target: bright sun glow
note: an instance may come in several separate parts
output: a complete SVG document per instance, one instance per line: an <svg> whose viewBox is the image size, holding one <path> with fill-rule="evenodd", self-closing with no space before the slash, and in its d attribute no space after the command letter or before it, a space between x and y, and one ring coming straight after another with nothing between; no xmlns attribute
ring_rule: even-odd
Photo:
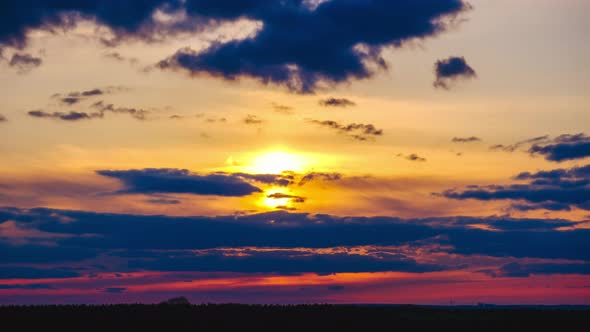
<svg viewBox="0 0 590 332"><path fill-rule="evenodd" d="M290 206L290 202L289 198L278 198L268 197L274 194L288 194L287 190L284 188L272 188L272 189L265 191L265 196L260 203L264 206L272 208L283 207L288 207Z"/></svg>
<svg viewBox="0 0 590 332"><path fill-rule="evenodd" d="M305 163L302 157L292 153L281 151L274 151L262 154L254 158L251 168L252 171L261 174L279 174L285 171L302 172L304 169Z"/></svg>

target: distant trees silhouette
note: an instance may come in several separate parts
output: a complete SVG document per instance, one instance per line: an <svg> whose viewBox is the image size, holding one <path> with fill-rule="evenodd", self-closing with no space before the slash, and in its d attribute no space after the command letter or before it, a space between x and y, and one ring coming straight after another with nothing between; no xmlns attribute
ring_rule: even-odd
<svg viewBox="0 0 590 332"><path fill-rule="evenodd" d="M199 331L236 331L243 330L283 332L296 331L423 331L429 330L476 331L502 331L524 327L528 330L567 329L575 324L583 326L590 322L590 310L586 308L566 307L554 308L513 308L497 307L491 308L463 307L378 306L292 305L283 306L267 305L213 304L191 305L186 298L181 297L168 300L157 305L105 305L97 306L77 305L55 306L0 306L0 319L3 327L16 327L18 331L106 331L172 331L176 330Z"/></svg>

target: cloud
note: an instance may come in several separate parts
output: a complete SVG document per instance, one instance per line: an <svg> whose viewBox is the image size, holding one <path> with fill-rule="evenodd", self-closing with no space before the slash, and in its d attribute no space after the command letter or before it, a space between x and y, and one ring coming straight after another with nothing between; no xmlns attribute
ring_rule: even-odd
<svg viewBox="0 0 590 332"><path fill-rule="evenodd" d="M582 274L586 275L590 274L590 264L586 263L568 263L564 264L546 263L529 264L516 262L512 262L502 266L497 270L482 270L481 272L485 273L494 277L514 277L519 278L524 277L528 277L532 275L559 274Z"/></svg>
<svg viewBox="0 0 590 332"><path fill-rule="evenodd" d="M118 294L123 293L128 290L126 289L128 288L120 287L108 287L104 289L103 288L103 292L107 293Z"/></svg>
<svg viewBox="0 0 590 332"><path fill-rule="evenodd" d="M273 193L266 196L269 198L276 199L287 199L292 203L304 203L307 199L304 197L293 195L286 194L282 193Z"/></svg>
<svg viewBox="0 0 590 332"><path fill-rule="evenodd" d="M183 202L177 199L163 198L152 198L154 199L149 199L144 202L146 202L152 204L171 205L177 205L182 203Z"/></svg>
<svg viewBox="0 0 590 332"><path fill-rule="evenodd" d="M251 174L239 172L235 173L230 173L218 172L212 174L217 174L231 176L253 181L265 184L269 184L281 186L287 186L293 183L295 179L295 175L289 172L284 172L281 174Z"/></svg>
<svg viewBox="0 0 590 332"><path fill-rule="evenodd" d="M255 125L262 124L264 121L255 115L248 114L246 118L244 119L244 123L248 124L249 125Z"/></svg>
<svg viewBox="0 0 590 332"><path fill-rule="evenodd" d="M309 120L309 122L334 129L349 136L356 140L362 141L366 141L375 137L383 135L383 129L377 129L374 125L370 124L360 124L354 123L346 125L338 123L339 122L328 120L321 121L319 120Z"/></svg>
<svg viewBox="0 0 590 332"><path fill-rule="evenodd" d="M47 284L8 284L10 285L4 284L0 284L0 290L5 289L24 289L28 290L49 289L54 289L56 288L51 285Z"/></svg>
<svg viewBox="0 0 590 332"><path fill-rule="evenodd" d="M149 252L137 253L135 258L129 262L129 267L144 270L169 271L233 272L246 273L279 273L286 274L311 272L319 274L394 271L415 272L428 272L444 270L444 267L433 264L421 264L410 258L399 254L374 253L370 255L349 252L324 252L312 250L304 250L288 249L284 250L271 248L260 250L253 248L243 248L245 249L205 250L195 252L175 251L161 254Z"/></svg>
<svg viewBox="0 0 590 332"><path fill-rule="evenodd" d="M426 158L421 157L418 155L414 153L415 154L411 154L405 157L406 160L420 162L425 162L427 161Z"/></svg>
<svg viewBox="0 0 590 332"><path fill-rule="evenodd" d="M9 62L9 66L17 69L19 73L26 73L40 66L43 62L42 58L35 57L29 54L25 53L14 53Z"/></svg>
<svg viewBox="0 0 590 332"><path fill-rule="evenodd" d="M121 62L127 62L131 64L136 64L140 61L137 58L133 57L127 57L122 55L118 52L108 52L103 55L105 58Z"/></svg>
<svg viewBox="0 0 590 332"><path fill-rule="evenodd" d="M273 102L272 107L274 112L286 115L291 115L295 112L294 111L293 107L288 106L274 103Z"/></svg>
<svg viewBox="0 0 590 332"><path fill-rule="evenodd" d="M239 18L260 22L261 26L257 34L247 39L214 43L202 52L187 48L181 49L157 65L161 69L183 70L193 75L205 74L230 80L236 80L242 77L253 78L265 84L279 85L300 93L311 93L322 87L371 77L379 70L388 67L381 55L383 47L400 47L409 41L438 35L447 29L447 20L468 9L469 5L460 0L428 0L417 3L411 0L337 1L323 1L313 8L301 0L283 1L252 1L244 3L231 1L216 1L215 6L205 1L188 1L186 5L188 14L215 20L234 20ZM361 25L363 29L353 28Z"/></svg>
<svg viewBox="0 0 590 332"><path fill-rule="evenodd" d="M573 207L590 211L590 165L565 169L557 169L549 171L541 171L534 173L525 172L517 175L514 179L527 182L508 185L472 186L464 190L451 189L441 193L444 197L461 200L472 199L486 201L499 200L522 201L529 204L516 204L511 206L517 210L526 211L536 209L545 209L555 211L569 210Z"/></svg>
<svg viewBox="0 0 590 332"><path fill-rule="evenodd" d="M0 26L0 46L19 48L27 47L29 33L34 30L52 31L73 29L80 20L91 20L102 26L109 28L114 35L114 41L132 37L147 39L157 31L153 17L154 12L159 8L173 10L178 8L178 2L173 0L151 0L143 1L138 5L136 1L128 0L122 0L114 2L99 2L56 0L52 1L34 0L23 2L19 0L3 0L3 14L11 19L3 22Z"/></svg>
<svg viewBox="0 0 590 332"><path fill-rule="evenodd" d="M153 41L164 40L180 33L195 32L227 22L246 21L260 26L256 33L242 40L215 40L205 49L198 52L187 48L179 50L173 55L157 64L162 69L182 69L193 75L205 74L231 80L250 77L264 83L284 86L293 91L309 93L322 87L371 77L388 66L380 54L385 47L402 47L408 42L437 36L446 31L456 16L468 10L470 6L462 0L425 0L418 3L412 0L334 1L313 2L302 0L237 2L229 0L210 1L198 0L147 0L138 5L137 1L127 0L99 2L56 0L51 2L34 0L24 3L19 0L4 0L3 15L11 19L0 24L0 47L24 48L28 43L28 36L33 30L56 31L72 30L81 20L92 21L111 33L100 40L111 47L130 39ZM161 20L156 13L178 17L176 21Z"/></svg>
<svg viewBox="0 0 590 332"><path fill-rule="evenodd" d="M220 272L289 274L298 273L314 273L318 274L395 271L416 273L486 267L487 271L480 272L499 275L503 265L513 262L524 264L554 264L554 266L528 267L532 274L556 274L587 273L588 269L577 265L590 261L590 230L574 228L575 222L559 219L518 219L506 217L436 217L421 219L403 219L392 217L344 217L279 211L260 214L201 217L177 217L157 215L114 214L108 213L43 209L0 208L0 223L6 220L47 233L68 234L58 238L52 246L27 245L7 245L0 241L0 279L21 279L72 278L95 275L101 273L150 272ZM487 225L485 229L476 226ZM124 288L116 284L112 287Z"/></svg>
<svg viewBox="0 0 590 332"><path fill-rule="evenodd" d="M490 147L490 150L497 151L513 152L516 151L522 147L537 143L544 142L548 142L550 139L548 135L544 135L544 136L535 137L530 139L528 139L509 145L498 144Z"/></svg>
<svg viewBox="0 0 590 332"><path fill-rule="evenodd" d="M577 159L582 159L590 156L590 137L585 135L583 132L579 134L571 135L568 134L559 136L553 140L550 144L535 144L529 149L529 153L534 155L537 154L544 156L548 160L558 162Z"/></svg>
<svg viewBox="0 0 590 332"><path fill-rule="evenodd" d="M454 137L452 140L453 143L467 143L478 142L482 141L482 139L478 137L472 136L470 137Z"/></svg>
<svg viewBox="0 0 590 332"><path fill-rule="evenodd" d="M186 251L252 247L293 249L302 248L327 248L370 246L431 246L440 252L499 257L590 260L590 229L571 229L577 223L560 219L518 219L507 217L435 217L423 219L403 219L392 217L343 217L279 211L261 214L206 217L184 217L128 215L47 209L29 209L5 208L0 210L0 220L7 219L47 232L70 235L57 239L54 247L40 247L33 252L30 245L0 246L1 264L49 263L87 260L100 254L112 253L122 250L132 254L134 250L149 251L158 259L157 252L177 250ZM487 229L476 228L477 225L487 225ZM415 252L416 247L407 253ZM171 252L165 255L175 255Z"/></svg>
<svg viewBox="0 0 590 332"><path fill-rule="evenodd" d="M59 278L74 278L80 276L77 272L69 270L65 270L52 268L47 269L39 268L26 267L14 266L0 266L0 279L36 279ZM15 250L19 250L19 248L15 248Z"/></svg>
<svg viewBox="0 0 590 332"><path fill-rule="evenodd" d="M76 104L85 99L92 97L99 96L110 93L119 88L115 88L99 89L98 88L89 90L77 92L71 92L64 95L60 94L56 94L51 97L60 99L61 104L62 103L70 106Z"/></svg>
<svg viewBox="0 0 590 332"><path fill-rule="evenodd" d="M433 85L437 88L450 89L452 84L453 83L458 80L472 79L477 77L475 70L469 66L463 57L450 57L446 59L438 60L435 64L435 71L436 79Z"/></svg>
<svg viewBox="0 0 590 332"><path fill-rule="evenodd" d="M252 185L239 176L217 173L206 175L198 175L182 169L141 169L139 170L102 170L96 171L97 174L108 177L114 178L119 180L125 185L124 189L117 191L120 194L148 194L179 193L201 195L230 196L247 196L262 190Z"/></svg>
<svg viewBox="0 0 590 332"><path fill-rule="evenodd" d="M332 98L323 99L319 101L319 105L325 107L342 107L344 108L349 107L356 106L356 103L348 99L344 98L336 98L330 97Z"/></svg>
<svg viewBox="0 0 590 332"><path fill-rule="evenodd" d="M134 118L138 120L146 120L151 113L151 111L143 109L137 108L120 107L116 107L112 104L107 104L103 101L99 101L95 103L90 107L97 109L101 113L110 112L116 114L127 114Z"/></svg>
<svg viewBox="0 0 590 332"><path fill-rule="evenodd" d="M0 123L5 122L9 121L8 120L4 115L0 114Z"/></svg>
<svg viewBox="0 0 590 332"><path fill-rule="evenodd" d="M99 118L103 118L104 114L101 112L92 112L92 113L72 111L68 112L46 112L42 110L34 110L27 113L30 117L39 118L43 118L54 119L73 122L76 121L94 119Z"/></svg>
<svg viewBox="0 0 590 332"><path fill-rule="evenodd" d="M328 182L341 180L343 176L339 173L329 173L317 172L313 172L311 173L305 174L300 180L298 185L301 186L313 181L326 181Z"/></svg>

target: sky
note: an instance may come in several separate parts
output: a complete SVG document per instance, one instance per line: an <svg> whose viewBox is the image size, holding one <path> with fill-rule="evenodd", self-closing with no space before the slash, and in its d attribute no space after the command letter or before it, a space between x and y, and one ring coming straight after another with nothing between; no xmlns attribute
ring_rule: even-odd
<svg viewBox="0 0 590 332"><path fill-rule="evenodd" d="M590 304L590 56L590 1L574 0L140 0L4 0L0 5L0 154L0 304L28 304L156 302L183 295L193 302L286 303L539 304Z"/></svg>

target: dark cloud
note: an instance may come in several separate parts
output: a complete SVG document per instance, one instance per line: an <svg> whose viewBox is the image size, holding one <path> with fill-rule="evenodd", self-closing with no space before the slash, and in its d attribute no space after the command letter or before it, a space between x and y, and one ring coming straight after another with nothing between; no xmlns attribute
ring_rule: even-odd
<svg viewBox="0 0 590 332"><path fill-rule="evenodd" d="M56 263L62 263L92 258L96 257L97 251L91 248L73 248L66 246L56 246L52 243L43 242L43 239L36 239L42 243L40 245L27 243L18 245L9 243L4 239L0 238L0 263L5 264L28 264L43 263L49 261ZM30 274L37 274L51 273L43 270L30 270ZM29 271L27 270L17 270L15 266L11 271ZM60 271L64 274L68 274L70 271ZM31 239L30 242L35 242L35 239Z"/></svg>
<svg viewBox="0 0 590 332"><path fill-rule="evenodd" d="M324 107L342 107L344 108L349 107L356 106L356 103L348 99L344 98L332 98L334 97L325 99L319 101L319 105L323 106Z"/></svg>
<svg viewBox="0 0 590 332"><path fill-rule="evenodd" d="M564 264L546 263L529 264L516 262L512 262L502 266L497 270L487 270L479 271L495 277L528 277L531 275L556 274L583 274L585 275L590 274L590 264L586 263L568 263Z"/></svg>
<svg viewBox="0 0 590 332"><path fill-rule="evenodd" d="M547 160L559 162L590 157L590 137L585 135L583 132L579 134L571 135L562 135L556 138L549 144L535 144L528 150L532 155L539 154L545 157Z"/></svg>
<svg viewBox="0 0 590 332"><path fill-rule="evenodd" d="M568 210L574 207L590 211L590 164L582 167L576 167L569 169L558 169L533 173L525 172L516 176L515 180L523 181L527 183L522 183L507 185L475 186L471 186L464 190L449 190L442 193L444 197L461 200L472 199L485 201L500 200L524 201L529 204L515 204L513 208L524 211L531 210L535 208L557 211Z"/></svg>
<svg viewBox="0 0 590 332"><path fill-rule="evenodd" d="M501 257L590 260L590 229L571 229L577 223L559 219L516 219L508 217L441 217L422 219L403 219L392 217L340 217L328 215L314 215L280 211L262 214L207 217L183 217L126 215L45 209L13 209L0 209L2 220L12 220L44 232L69 235L57 239L54 248L60 248L60 254L49 255L42 251L32 252L29 245L10 246L10 250L1 251L1 264L34 262L49 263L89 259L84 252L105 253L139 250L153 252L154 258L158 258L156 252L173 250L188 251L221 248L259 247L268 248L325 248L367 246L433 246L442 252L470 255L483 255ZM490 229L479 229L475 225L487 225ZM6 260L5 253L13 259ZM171 252L165 255L175 255Z"/></svg>
<svg viewBox="0 0 590 332"><path fill-rule="evenodd" d="M127 62L133 64L135 64L139 62L140 61L136 58L132 57L127 57L122 55L118 52L108 52L110 53L105 53L104 56L105 58L114 60L122 62Z"/></svg>
<svg viewBox="0 0 590 332"><path fill-rule="evenodd" d="M353 253L323 253L311 251L285 250L259 250L246 248L234 250L211 250L195 252L176 251L160 254L152 252L143 252L144 256L129 262L129 267L143 270L172 271L230 272L253 273L266 273L279 272L285 274L311 272L321 274L327 274L341 272L368 272L391 271L418 272L428 272L444 270L442 266L431 264L419 264L414 260L403 255L387 254L364 255Z"/></svg>
<svg viewBox="0 0 590 332"><path fill-rule="evenodd" d="M406 42L436 36L446 31L453 18L471 7L462 0L415 0L323 1L311 6L309 1L301 0L272 1L190 0L100 1L42 0L3 0L1 9L6 19L0 24L0 47L24 48L27 44L29 32L38 29L48 31L72 30L81 20L89 20L110 30L112 37L102 39L106 45L112 46L128 39L161 40L182 32L195 31L224 22L231 22L243 19L260 23L260 29L253 37L242 40L216 41L200 53L189 49L182 49L158 64L159 68L182 69L194 74L206 74L232 80L242 77L252 77L262 82L285 86L291 90L305 93L312 92L321 87L371 77L379 70L388 67L380 52L386 47L402 47ZM168 14L183 13L186 18L174 23L160 21L154 13L158 10Z"/></svg>
<svg viewBox="0 0 590 332"><path fill-rule="evenodd" d="M139 2L130 0L108 1L84 1L54 0L50 1L42 0L3 0L1 8L5 18L0 26L0 46L22 48L27 45L29 32L36 29L48 31L65 30L74 28L78 21L85 19L92 20L101 25L109 28L115 36L114 41L133 37L147 39L156 32L155 22L153 16L155 10L159 8L172 10L177 9L180 2L175 0L147 0Z"/></svg>
<svg viewBox="0 0 590 332"><path fill-rule="evenodd" d="M182 203L183 202L177 199L163 198L152 198L154 199L149 199L144 202L146 202L152 204L171 205L177 205Z"/></svg>
<svg viewBox="0 0 590 332"><path fill-rule="evenodd" d="M94 119L99 118L103 118L104 114L101 112L92 112L92 113L72 111L68 112L47 112L40 110L34 110L27 113L30 117L40 118L44 118L61 120L66 121L74 121Z"/></svg>
<svg viewBox="0 0 590 332"><path fill-rule="evenodd" d="M437 88L449 89L454 81L465 79L472 79L477 77L475 70L469 66L463 57L449 57L448 59L438 60L435 64L435 71L436 79L433 85Z"/></svg>
<svg viewBox="0 0 590 332"><path fill-rule="evenodd" d="M299 183L299 186L301 186L313 181L324 181L328 182L341 180L343 176L341 175L343 174L335 173L311 172L313 173L311 173L306 174L300 179Z"/></svg>
<svg viewBox="0 0 590 332"><path fill-rule="evenodd" d="M151 111L143 109L136 108L120 107L116 107L112 104L107 104L102 101L98 101L91 106L92 108L97 109L100 113L104 113L108 112L116 114L127 114L134 118L138 120L146 120L151 113Z"/></svg>
<svg viewBox="0 0 590 332"><path fill-rule="evenodd" d="M472 136L470 137L454 137L452 140L453 143L465 143L478 142L482 141L482 139L478 137Z"/></svg>
<svg viewBox="0 0 590 332"><path fill-rule="evenodd" d="M548 142L550 139L548 135L544 135L544 136L535 137L530 139L528 139L509 145L498 144L490 147L490 150L497 151L513 152L516 151L522 147L537 143L544 142Z"/></svg>
<svg viewBox="0 0 590 332"><path fill-rule="evenodd" d="M56 94L52 97L59 99L62 103L70 106L76 104L81 101L87 98L106 94L112 92L112 88L106 89L108 90L102 89L94 89L78 92L71 92L64 95Z"/></svg>
<svg viewBox="0 0 590 332"><path fill-rule="evenodd" d="M437 35L446 30L445 19L453 17L470 7L462 0L425 0L418 3L411 0L390 1L386 0L360 1L325 1L312 8L304 0L238 2L225 0L221 1L187 1L186 6L188 14L216 20L232 20L243 18L261 22L261 29L254 37L243 40L213 43L210 47L200 52L185 48L159 63L158 67L164 69L183 69L192 75L205 74L230 80L235 80L241 77L251 77L263 83L280 85L301 93L310 93L321 87L371 77L376 71L388 67L385 61L380 55L383 48L388 46L401 47L405 42Z"/></svg>
<svg viewBox="0 0 590 332"><path fill-rule="evenodd" d="M108 293L119 294L124 292L127 291L127 288L121 287L108 287L104 289L103 288L103 292Z"/></svg>
<svg viewBox="0 0 590 332"><path fill-rule="evenodd" d="M426 162L427 160L427 159L418 155L414 153L414 154L407 155L405 158L406 160L420 162Z"/></svg>
<svg viewBox="0 0 590 332"><path fill-rule="evenodd" d="M123 194L147 194L170 193L180 193L200 195L233 196L247 196L262 190L252 185L239 176L217 173L206 175L200 175L192 173L188 170L176 169L143 169L139 170L100 170L95 173L104 176L119 179L126 187L116 193Z"/></svg>
<svg viewBox="0 0 590 332"><path fill-rule="evenodd" d="M9 66L17 69L21 73L26 73L42 65L43 60L41 58L35 57L29 54L25 53L14 53L9 62Z"/></svg>
<svg viewBox="0 0 590 332"><path fill-rule="evenodd" d="M266 196L269 198L276 199L287 199L292 203L304 203L307 199L304 197L293 195L286 194L282 193L273 193Z"/></svg>
<svg viewBox="0 0 590 332"><path fill-rule="evenodd" d="M65 270L53 268L49 268L45 269L41 268L24 267L16 266L0 266L0 279L36 279L59 278L73 278L81 276L77 272L69 270ZM50 260L42 262L44 263L53 262ZM20 250L20 247L15 247L15 250ZM1 264L5 261L0 260Z"/></svg>
<svg viewBox="0 0 590 332"><path fill-rule="evenodd" d="M244 119L244 123L251 125L253 125L262 124L264 121L255 115L248 114L246 118Z"/></svg>
<svg viewBox="0 0 590 332"><path fill-rule="evenodd" d="M370 124L360 124L354 123L346 125L338 123L339 122L328 120L323 121L317 120L309 120L309 122L320 125L326 127L334 129L351 137L356 140L362 141L366 141L378 136L383 136L383 129L377 129L374 125Z"/></svg>
<svg viewBox="0 0 590 332"><path fill-rule="evenodd" d="M293 183L295 179L295 175L288 171L278 174L251 174L239 172L237 173L230 173L218 172L212 174L218 174L236 177L261 183L265 184L269 184L281 186L287 186Z"/></svg>
<svg viewBox="0 0 590 332"><path fill-rule="evenodd" d="M0 114L0 123L3 122L7 122L8 120L4 115Z"/></svg>
<svg viewBox="0 0 590 332"><path fill-rule="evenodd" d="M8 284L10 285L4 284L0 284L0 290L3 289L25 289L29 290L48 289L54 289L56 288L51 285L47 284Z"/></svg>

